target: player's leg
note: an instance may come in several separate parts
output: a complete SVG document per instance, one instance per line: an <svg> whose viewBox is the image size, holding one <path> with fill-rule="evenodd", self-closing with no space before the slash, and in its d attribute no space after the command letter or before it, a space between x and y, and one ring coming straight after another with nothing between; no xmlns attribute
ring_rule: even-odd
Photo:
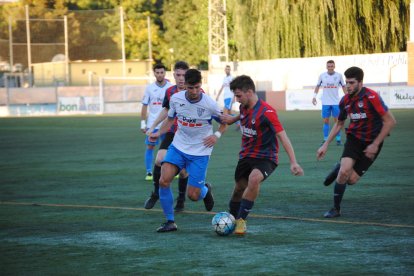
<svg viewBox="0 0 414 276"><path fill-rule="evenodd" d="M195 156L187 155L187 160L186 169L189 175L189 184L187 188L187 195L191 200L196 201L203 199L205 207L207 211L211 211L214 206L214 198L212 192L212 188L210 184L205 182L207 169L209 160L209 156Z"/></svg>
<svg viewBox="0 0 414 276"><path fill-rule="evenodd" d="M329 135L330 127L329 122L329 118L331 114L331 106L327 105L322 105L322 109L321 113L323 121L323 142L326 141Z"/></svg>
<svg viewBox="0 0 414 276"><path fill-rule="evenodd" d="M183 211L185 206L184 206L187 188L188 178L188 174L185 169L182 169L179 174L178 183L178 195L174 209L176 212L180 212Z"/></svg>
<svg viewBox="0 0 414 276"><path fill-rule="evenodd" d="M180 151L178 151L174 146L170 146L165 156L161 169L161 174L159 182L160 186L159 191L159 196L161 205L165 216L167 221L160 226L157 230L157 232L163 232L176 231L177 229L174 218L173 204L174 200L172 191L171 186L171 182L173 181L174 177L183 166L186 163Z"/></svg>
<svg viewBox="0 0 414 276"><path fill-rule="evenodd" d="M250 165L246 160L247 159L243 159L239 160L235 170L234 178L235 180L235 184L229 204L229 212L236 218L239 212L241 202L243 194L248 184L248 179L252 169Z"/></svg>
<svg viewBox="0 0 414 276"><path fill-rule="evenodd" d="M246 221L248 216L254 205L254 203L259 193L261 183L269 176L273 173L277 166L274 162L264 159L250 159L249 162L252 169L248 179L248 184L245 190L244 190L240 206L239 211L236 218L236 225L235 234L241 235L245 234L247 230Z"/></svg>
<svg viewBox="0 0 414 276"><path fill-rule="evenodd" d="M145 155L145 163L146 173L145 180L150 181L154 180L153 179L152 169L153 157L154 148L157 143L158 145L158 140L155 142L150 142L147 135L145 141L146 146Z"/></svg>
<svg viewBox="0 0 414 276"><path fill-rule="evenodd" d="M335 124L337 121L337 119L339 115L339 105L332 105L332 116L334 119ZM340 146L341 144L341 132L340 130L336 136L336 145Z"/></svg>
<svg viewBox="0 0 414 276"><path fill-rule="evenodd" d="M157 153L156 158L154 165L153 172L153 184L154 188L153 191L150 196L146 201L144 205L145 210L146 209L152 209L158 200L159 198L159 181L161 173L161 164L166 154L167 150L173 139L174 135L173 133L168 132L167 134L166 132L164 139L162 139L161 144Z"/></svg>
<svg viewBox="0 0 414 276"><path fill-rule="evenodd" d="M349 134L345 143L343 152L337 177L335 182L333 194L334 194L333 198L334 206L327 212L324 215L325 218L330 218L339 217L341 214L341 203L346 189L346 185L354 173L354 165L356 164L356 160L360 159L363 153L364 145L362 145L360 141L353 136Z"/></svg>

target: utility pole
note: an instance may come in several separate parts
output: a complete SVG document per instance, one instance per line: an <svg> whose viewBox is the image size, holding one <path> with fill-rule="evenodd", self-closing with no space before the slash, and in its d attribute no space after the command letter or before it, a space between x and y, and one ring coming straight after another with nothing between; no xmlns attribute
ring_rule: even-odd
<svg viewBox="0 0 414 276"><path fill-rule="evenodd" d="M227 31L226 8L226 0L209 0L208 14L209 18L209 68L213 68L216 67L217 62L223 61L228 62L228 42Z"/></svg>

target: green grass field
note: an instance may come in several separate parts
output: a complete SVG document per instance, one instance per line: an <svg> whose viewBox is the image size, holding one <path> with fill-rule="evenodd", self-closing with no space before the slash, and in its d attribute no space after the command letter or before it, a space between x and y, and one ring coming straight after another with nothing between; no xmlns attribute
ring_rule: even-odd
<svg viewBox="0 0 414 276"><path fill-rule="evenodd" d="M290 174L287 157L282 148L279 166L270 178L265 181L248 221L248 234L244 237L233 236L219 237L212 230L210 224L214 212L206 212L203 203L186 201L186 211L175 216L180 231L172 233L156 233L155 230L164 219L159 202L153 210L143 210L143 205L152 188L152 183L144 181L144 136L139 130L139 116L109 116L26 118L1 118L0 124L0 275L160 275L258 275L350 275L414 275L414 161L413 130L414 110L394 110L398 125L386 142L379 158L357 185L347 188L342 205L342 217L331 220L323 219L322 214L332 206L332 187L323 187L322 180L340 156L342 148L332 144L324 161L316 161L316 151L321 141L321 121L319 112L280 112L279 116L294 146L298 160L306 172L304 177L295 177ZM215 148L209 164L208 181L212 184L216 202L213 211L225 211L233 186L233 176L240 144L240 134L231 126ZM173 188L176 194L177 186L175 182Z"/></svg>

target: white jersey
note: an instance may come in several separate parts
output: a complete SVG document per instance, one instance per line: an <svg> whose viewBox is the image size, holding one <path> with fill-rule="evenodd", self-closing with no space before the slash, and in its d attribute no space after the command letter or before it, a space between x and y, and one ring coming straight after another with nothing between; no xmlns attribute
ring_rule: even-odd
<svg viewBox="0 0 414 276"><path fill-rule="evenodd" d="M186 97L186 90L173 94L170 100L170 108L168 114L169 118L177 117L178 128L175 134L172 144L179 150L186 154L198 156L204 156L211 155L213 148L211 147L206 147L203 142L205 138L213 134L213 128L212 121L213 117L218 118L222 113L217 103L209 96L203 93L201 95L201 99L197 102L190 102Z"/></svg>
<svg viewBox="0 0 414 276"><path fill-rule="evenodd" d="M319 77L317 85L323 88L323 91L321 99L322 105L338 105L340 100L341 99L343 95L342 91L343 90L339 91L339 88L345 86L345 83L341 74L337 72L335 72L331 75L327 73L329 72L323 72Z"/></svg>
<svg viewBox="0 0 414 276"><path fill-rule="evenodd" d="M146 123L148 128L150 128L158 116L162 109L162 105L165 95L167 89L173 85L168 81L161 87L155 82L147 86L145 90L145 93L142 100L142 104L148 106L147 121ZM161 123L154 128L159 130Z"/></svg>
<svg viewBox="0 0 414 276"><path fill-rule="evenodd" d="M225 76L223 80L223 87L224 93L223 95L224 99L229 98L233 98L234 94L233 93L230 89L230 84L233 79L233 78L230 74L229 76Z"/></svg>

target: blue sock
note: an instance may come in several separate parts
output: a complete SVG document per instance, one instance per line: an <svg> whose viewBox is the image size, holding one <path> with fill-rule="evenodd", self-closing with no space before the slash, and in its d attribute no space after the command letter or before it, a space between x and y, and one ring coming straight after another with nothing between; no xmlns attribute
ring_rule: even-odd
<svg viewBox="0 0 414 276"><path fill-rule="evenodd" d="M237 216L236 219L241 218L244 220L246 219L248 215L254 204L254 201L251 201L246 199L242 199L240 205L239 211Z"/></svg>
<svg viewBox="0 0 414 276"><path fill-rule="evenodd" d="M329 123L324 123L323 126L323 130L324 140L326 141L329 135L329 130L330 128Z"/></svg>
<svg viewBox="0 0 414 276"><path fill-rule="evenodd" d="M336 137L336 141L341 141L341 134L339 131Z"/></svg>
<svg viewBox="0 0 414 276"><path fill-rule="evenodd" d="M149 171L151 174L152 170L153 154L153 149L148 149L147 147L145 154L145 162L146 170L147 174Z"/></svg>
<svg viewBox="0 0 414 276"><path fill-rule="evenodd" d="M174 217L173 204L174 201L171 186L167 188L160 187L159 192L159 197L162 208L167 220L169 220L174 221Z"/></svg>
<svg viewBox="0 0 414 276"><path fill-rule="evenodd" d="M200 195L198 200L204 199L208 191L208 187L204 185L201 189L200 191Z"/></svg>

